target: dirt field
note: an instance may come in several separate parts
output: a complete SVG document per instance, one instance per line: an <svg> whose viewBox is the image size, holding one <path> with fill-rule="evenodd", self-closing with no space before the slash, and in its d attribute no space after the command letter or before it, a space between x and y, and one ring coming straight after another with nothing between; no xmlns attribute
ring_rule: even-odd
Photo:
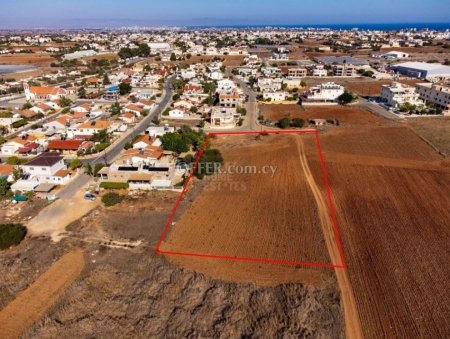
<svg viewBox="0 0 450 339"><path fill-rule="evenodd" d="M162 250L282 260L329 263L330 261L322 235L318 211L304 175L297 169L301 166L294 136L276 136L272 135L256 141L254 136L220 136L212 144L220 147L226 160L225 169L236 164L243 166L255 166L258 170L265 166L274 166L275 174L220 174L211 178L205 190L192 204L186 214L182 215L173 228ZM247 146L236 148L236 142L244 142Z"/></svg>
<svg viewBox="0 0 450 339"><path fill-rule="evenodd" d="M447 157L450 155L450 117L428 118L408 119L407 123L413 130L417 134L433 145L441 154Z"/></svg>
<svg viewBox="0 0 450 339"><path fill-rule="evenodd" d="M343 322L339 295L333 275L328 274L328 283L322 285L285 283L262 286L248 283L219 280L173 265L164 256L154 254L153 249L161 233L177 194L173 192L150 192L128 198L121 204L108 209L100 207L71 225L67 231L73 234L55 245L42 238L27 238L20 246L0 253L0 270L8 273L0 276L2 308L29 285L70 247L81 247L85 253L85 268L79 277L45 313L24 336L25 338L50 337L219 337L225 334L232 337L292 337L297 336L343 338ZM116 244L120 242L129 243L135 240L141 240L142 244L136 247L111 245L95 240L105 237ZM189 200L194 198L202 188L201 182L189 192L188 200L180 205L183 212L189 205ZM240 269L261 272L267 271L267 265L248 263ZM281 272L280 282L288 271Z"/></svg>
<svg viewBox="0 0 450 339"><path fill-rule="evenodd" d="M285 117L292 119L295 118L301 118L305 120L312 119L335 119L339 120L340 125L346 126L361 125L368 125L372 126L377 125L385 125L386 121L368 111L358 107L350 106L333 105L327 106L306 106L277 104L259 104L260 112L264 117L264 119L270 119L276 121Z"/></svg>
<svg viewBox="0 0 450 339"><path fill-rule="evenodd" d="M39 54L35 53L31 54L25 54L2 55L0 57L0 64L31 64L43 66L48 66L56 60L49 54Z"/></svg>
<svg viewBox="0 0 450 339"><path fill-rule="evenodd" d="M58 299L62 293L80 274L84 266L84 259L82 250L74 250L61 258L56 262L34 282L16 298L4 308L0 312L0 332L3 338L16 338L22 335L26 331L38 320L42 317L45 313Z"/></svg>
<svg viewBox="0 0 450 339"><path fill-rule="evenodd" d="M350 281L355 297L364 337L368 338L391 337L448 337L449 301L447 290L450 275L448 245L450 233L448 228L450 197L450 166L442 157L406 127L384 127L364 130L333 130L321 136L321 140L331 189L336 207L336 212L341 230ZM306 151L311 170L323 192L320 166L313 139L306 139Z"/></svg>

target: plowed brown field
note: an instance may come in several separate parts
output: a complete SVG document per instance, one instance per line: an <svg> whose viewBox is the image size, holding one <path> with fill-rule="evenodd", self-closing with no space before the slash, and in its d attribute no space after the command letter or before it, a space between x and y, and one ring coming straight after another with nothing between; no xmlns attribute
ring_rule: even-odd
<svg viewBox="0 0 450 339"><path fill-rule="evenodd" d="M323 106L307 106L301 107L300 105L290 104L259 104L260 112L264 117L265 119L278 120L287 117L291 119L296 118L301 118L306 120L311 119L337 119L343 125L385 125L386 121L366 110L359 107L335 105Z"/></svg>
<svg viewBox="0 0 450 339"><path fill-rule="evenodd" d="M334 130L330 133L321 136L321 140L330 186L336 206L336 212L342 237L350 282L354 292L364 337L369 338L443 338L449 336L450 320L448 287L450 283L450 255L448 249L450 234L449 222L450 218L450 166L434 150L408 129L391 127L354 131L350 128L345 131ZM310 167L319 186L324 190L321 178L320 162L316 154L314 140L307 138L305 147Z"/></svg>
<svg viewBox="0 0 450 339"><path fill-rule="evenodd" d="M166 242L161 249L174 251L292 261L331 263L321 230L321 225L317 207L301 166L298 147L295 140L296 136L290 135L274 136L270 135L258 141L252 136L237 136L219 137L227 140L213 140L217 144L222 144L220 148L226 161L224 168L227 172L234 163L240 166L255 166L258 171L265 166L274 166L275 174L250 173L236 174L222 173L211 178L203 193L199 196L171 230ZM247 146L232 147L234 143L244 142Z"/></svg>

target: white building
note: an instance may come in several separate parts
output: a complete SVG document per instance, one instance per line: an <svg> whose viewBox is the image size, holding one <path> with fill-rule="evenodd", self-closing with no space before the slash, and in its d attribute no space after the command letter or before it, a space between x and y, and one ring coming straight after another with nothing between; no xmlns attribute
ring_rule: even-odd
<svg viewBox="0 0 450 339"><path fill-rule="evenodd" d="M415 87L403 84L396 82L388 85L383 85L381 89L381 98L390 106L397 108L407 102L414 105L423 105L424 103L419 97L419 93L416 93Z"/></svg>
<svg viewBox="0 0 450 339"><path fill-rule="evenodd" d="M281 92L264 92L263 94L263 98L264 100L277 101L285 101L288 97L289 96L287 92L283 91L279 91Z"/></svg>
<svg viewBox="0 0 450 339"><path fill-rule="evenodd" d="M169 111L169 117L174 118L184 118L186 114L186 111L183 109L179 108L175 108Z"/></svg>
<svg viewBox="0 0 450 339"><path fill-rule="evenodd" d="M321 101L325 102L330 101L335 101L338 97L344 93L344 87L333 82L326 82L328 83L323 83L319 85L311 87L307 94L307 98L310 100Z"/></svg>
<svg viewBox="0 0 450 339"><path fill-rule="evenodd" d="M428 101L432 102L440 108L444 110L450 110L450 87L445 85L428 83L417 83L416 86L416 90L421 100Z"/></svg>
<svg viewBox="0 0 450 339"><path fill-rule="evenodd" d="M392 67L397 73L411 77L413 77L431 81L445 80L450 78L450 66L446 66L438 63L414 62L405 62L405 63L393 65Z"/></svg>
<svg viewBox="0 0 450 339"><path fill-rule="evenodd" d="M235 117L236 113L236 109L234 108L220 107L213 107L213 109L211 115L211 127L214 128L232 128L236 126L236 122L237 118Z"/></svg>
<svg viewBox="0 0 450 339"><path fill-rule="evenodd" d="M29 180L33 181L34 180L40 183L66 184L70 178L70 174L64 161L64 157L57 153L42 153L21 167L24 173L29 175Z"/></svg>

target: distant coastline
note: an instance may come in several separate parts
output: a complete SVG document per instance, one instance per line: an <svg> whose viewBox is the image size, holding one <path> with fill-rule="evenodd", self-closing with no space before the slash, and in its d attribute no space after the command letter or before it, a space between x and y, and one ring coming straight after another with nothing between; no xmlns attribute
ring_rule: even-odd
<svg viewBox="0 0 450 339"><path fill-rule="evenodd" d="M317 29L346 30L350 30L356 28L360 30L396 31L404 29L412 29L423 30L425 29L443 31L450 30L450 22L438 23L434 22L428 23L355 23L348 24L344 23L338 24L251 24L207 25L203 24L199 25L159 25L152 23L146 23L139 20L137 22L129 21L103 22L105 23L93 22L88 22L82 26L75 24L69 24L58 26L20 27L22 28L9 27L0 27L0 31L56 31L63 30L72 31L109 30L113 31L126 29L143 30L179 30L185 29L189 30L202 29L240 29L244 30L257 29Z"/></svg>
<svg viewBox="0 0 450 339"><path fill-rule="evenodd" d="M372 30L393 31L405 29L415 29L419 30L426 29L443 31L448 29L450 31L450 22L448 23L371 23L349 24L311 24L279 25L209 25L189 26L185 26L189 28L204 28L202 29L210 28L246 29L259 28L295 28L299 29L301 28L306 29L310 28L319 29L346 30L357 28L361 30Z"/></svg>

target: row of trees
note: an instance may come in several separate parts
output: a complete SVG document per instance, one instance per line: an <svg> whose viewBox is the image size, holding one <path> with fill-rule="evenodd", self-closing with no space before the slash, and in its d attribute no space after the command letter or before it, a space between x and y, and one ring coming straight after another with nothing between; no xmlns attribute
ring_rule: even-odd
<svg viewBox="0 0 450 339"><path fill-rule="evenodd" d="M137 48L133 48L125 47L120 49L118 54L121 59L128 59L134 57L147 57L150 55L151 51L149 47L146 43L141 43Z"/></svg>

